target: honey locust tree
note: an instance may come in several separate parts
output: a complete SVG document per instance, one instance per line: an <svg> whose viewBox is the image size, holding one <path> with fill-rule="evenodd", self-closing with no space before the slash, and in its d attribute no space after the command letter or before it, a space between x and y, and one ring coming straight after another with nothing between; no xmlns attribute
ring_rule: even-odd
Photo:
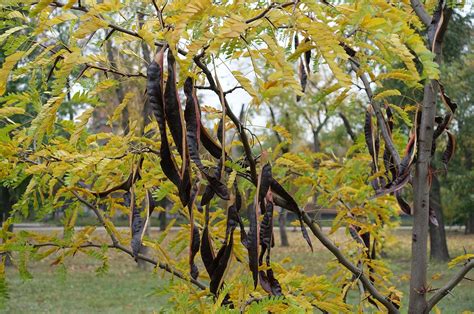
<svg viewBox="0 0 474 314"><path fill-rule="evenodd" d="M437 58L454 3L442 1L353 1L333 3L322 1L269 2L257 1L102 1L5 0L1 3L2 44L5 55L0 72L2 134L1 183L12 188L28 179L28 185L3 225L1 251L12 253L13 261L25 278L29 278L28 261L49 258L58 266L80 251L104 262L98 271L107 271L109 250L118 250L137 260L143 260L182 280L170 282L170 298L177 310L262 310L319 309L324 312L349 312L371 308L396 314L404 300L392 282L390 267L377 257L385 235L399 209L414 214L413 259L409 310L413 313L429 312L473 267L472 255L457 257L453 264L464 264L456 276L429 298L426 277L426 243L429 215L429 162L434 150L432 141L447 133L449 140L443 162L452 157L454 137L446 130L457 106L444 92ZM293 111L316 126L314 110L325 105L329 111L363 96L364 136L340 158L303 148L281 154L290 136L283 126L274 125L273 129L285 138L277 146L269 147L267 135L256 128L255 115L237 115L231 94L244 90L248 98L248 111L271 106L278 97L291 95L297 100ZM312 250L311 238L306 228L335 256L331 275L306 276L300 267L288 268L270 259L273 243L273 218L275 205L292 212L298 217L302 235ZM8 231L8 226L35 212L45 213L65 204L64 236ZM339 210L331 232L343 227L351 240L340 243L331 240L304 210L305 202L317 193L319 204ZM107 118L110 125L121 118L122 129L92 133L87 124L94 112L107 105L106 92L119 92L124 84L136 86L137 91L116 96L122 99ZM151 211L164 211L156 202L164 197L173 203L172 211L179 214L179 232L165 231L157 238L144 235ZM423 102L398 107L387 100L402 93L397 89L383 88L386 79L398 79L408 86L424 90ZM93 226L75 231L76 216L86 210L94 214L108 234L108 242L97 235ZM324 86L325 99L315 100L308 82L316 74L329 78ZM68 97L83 108L73 123L59 114ZM112 218L119 213L130 215L130 232L116 230ZM402 197L401 189L411 182L415 193L413 209ZM438 94L447 108L445 117L435 119L434 99ZM140 120L130 113L131 103L144 102ZM412 129L409 137L403 135L397 115ZM349 293L359 293L361 301L350 303L345 299ZM131 56L125 64L116 61L122 53ZM27 78L14 92L6 87ZM7 292L2 266L2 296ZM143 245L151 250L146 256L139 253ZM230 75L235 85L226 88Z"/></svg>

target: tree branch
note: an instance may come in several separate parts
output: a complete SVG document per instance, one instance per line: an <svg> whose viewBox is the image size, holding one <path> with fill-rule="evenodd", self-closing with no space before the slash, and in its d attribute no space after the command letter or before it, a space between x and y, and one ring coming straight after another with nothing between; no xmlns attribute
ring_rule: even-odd
<svg viewBox="0 0 474 314"><path fill-rule="evenodd" d="M465 275L472 269L474 268L474 260L469 260L458 273L454 275L451 279L445 286L441 288L428 300L427 305L425 312L429 313L432 308L441 300L447 295L448 295L453 288L463 280Z"/></svg>
<svg viewBox="0 0 474 314"><path fill-rule="evenodd" d="M111 238L112 242L112 247L120 250L126 253L132 257L140 259L152 264L176 276L177 277L190 282L199 287L200 289L205 290L206 286L198 281L192 278L187 278L182 274L174 270L167 264L155 261L149 257L140 255L135 256L132 251L125 247L126 246L121 245L114 233L110 229L107 224L104 218L100 212L96 207L81 196L75 191L71 190L72 194L82 203L93 211L97 217L99 221L104 227L107 232ZM62 185L67 186L63 180L59 178L57 179Z"/></svg>
<svg viewBox="0 0 474 314"><path fill-rule="evenodd" d="M382 295L374 286L367 277L363 274L362 270L350 262L330 239L326 237L317 224L315 224L307 213L303 211L303 220L309 227L312 232L325 247L330 250L333 255L337 258L339 262L356 276L357 276L364 286L367 291L378 301L384 305L390 313L399 313L399 311L395 305L387 298Z"/></svg>
<svg viewBox="0 0 474 314"><path fill-rule="evenodd" d="M113 245L103 244L99 244L88 242L88 243L77 246L63 246L59 244L55 243L47 242L49 243L26 243L36 248L49 247L68 248L87 248L91 247L96 248L101 248L105 246L109 248L113 248L114 247Z"/></svg>
<svg viewBox="0 0 474 314"><path fill-rule="evenodd" d="M391 135L389 131L380 107L378 103L373 99L373 93L368 80L365 73L358 73L359 69L359 63L352 58L349 59L352 68L363 82L364 88L367 95L370 103L375 113L377 121L377 124L379 127L386 146L392 156L395 166L398 171L401 161L400 157L393 142Z"/></svg>
<svg viewBox="0 0 474 314"><path fill-rule="evenodd" d="M140 255L134 256L132 252L127 248L118 243L116 244L103 244L88 243L78 246L78 248L87 248L91 247L96 248L101 248L104 246L115 249L119 250L126 253L132 257L142 260L158 267L183 280L188 281L196 285L199 289L204 290L207 288L204 284L192 278L188 278L179 272L172 269L169 265L164 263L158 262L146 256ZM54 243L44 243L34 244L28 243L36 248L47 247L72 248L72 246L62 246L58 244Z"/></svg>
<svg viewBox="0 0 474 314"><path fill-rule="evenodd" d="M349 121L345 115L341 112L340 111L339 116L343 121L344 126L351 139L354 143L356 142L356 138L357 138L351 126Z"/></svg>
<svg viewBox="0 0 474 314"><path fill-rule="evenodd" d="M121 244L115 235L109 227L104 218L96 206L95 206L80 195L75 190L69 190L80 202L93 211L99 221L109 235L112 241L112 245L108 246L122 251L126 253L132 257L143 260L156 266L162 269L179 278L189 282L195 285L202 290L206 290L208 288L199 281L194 279L191 277L189 278L177 271L172 269L168 264L156 261L146 256L141 255L139 254L134 256L133 252L126 247ZM60 178L56 177L59 183L64 186L67 187L66 183ZM25 161L34 164L38 164L37 162L24 158ZM92 244L89 246L93 246Z"/></svg>
<svg viewBox="0 0 474 314"><path fill-rule="evenodd" d="M424 7L422 3L418 0L410 0L411 6L416 14L418 16L425 26L429 26L431 23L432 18L431 17L427 12Z"/></svg>
<svg viewBox="0 0 474 314"><path fill-rule="evenodd" d="M252 181L256 184L258 178L256 168L256 164L252 153L251 148L248 137L242 124L237 116L233 112L224 95L223 99L226 112L226 114L231 120L235 125L239 134L241 141L243 145L245 154L249 164ZM202 70L206 77L209 83L209 89L213 91L221 99L221 92L217 86L212 74L205 64L202 61L200 55L196 55L193 59L196 65Z"/></svg>
<svg viewBox="0 0 474 314"><path fill-rule="evenodd" d="M313 233L325 247L329 249L336 257L342 265L358 277L368 292L388 309L389 313L399 313L399 312L395 305L387 298L382 295L373 285L368 278L364 275L360 269L349 261L336 246L332 243L330 239L325 236L320 229L311 219L307 213L303 212L303 219ZM225 98L224 99L227 114L236 126L241 138L248 161L249 161L253 184L257 185L257 176L255 164L255 160L253 158L247 136L238 118L233 113ZM194 61L196 64L203 72L208 80L210 89L220 96L220 91L219 91L211 73L208 68L204 65L199 56L195 56ZM391 143L399 162L400 159L391 139L388 135L389 144ZM383 123L381 128L387 128L379 107L378 108ZM371 101L372 101L372 93L370 89L367 92ZM281 204L276 204L282 207ZM369 84L368 83L367 79L364 80ZM387 130L387 135L389 134Z"/></svg>
<svg viewBox="0 0 474 314"><path fill-rule="evenodd" d="M258 15L245 21L246 24L249 24L261 18L264 18L272 9L277 7L280 8L284 8L289 6L294 5L298 2L296 1L292 1L294 2L290 2L282 4L276 3L272 3Z"/></svg>
<svg viewBox="0 0 474 314"><path fill-rule="evenodd" d="M137 32L129 30L117 25L112 23L108 23L108 27L114 30L143 40L143 37L138 34ZM86 8L81 6L81 7L74 6L69 9L80 11L85 13L89 13L90 11ZM60 3L56 1L53 2L48 5L58 8L61 8L65 6L65 4ZM167 43L161 42L154 42L155 46L160 47L167 45ZM183 50L184 49L177 48L178 53L179 53L183 56L187 54L187 51Z"/></svg>
<svg viewBox="0 0 474 314"><path fill-rule="evenodd" d="M138 73L126 73L110 68L109 68L102 66L89 63L85 63L85 68L80 72L83 73L85 71L90 68L96 69L104 72L105 73L109 73L130 78L131 77L141 77L146 78L146 75L140 72ZM60 56L57 56L53 65L48 75L48 81L51 76L52 76L53 72L54 69L58 61L64 59L63 55L58 55ZM49 50L50 54L55 54L59 52L54 49ZM43 48L44 50L50 48L40 43L39 46ZM72 52L70 48L64 45L62 45L67 51L71 53Z"/></svg>
<svg viewBox="0 0 474 314"><path fill-rule="evenodd" d="M84 65L88 68L91 68L99 70L104 72L105 73L110 73L121 76L128 77L128 78L133 77L139 77L146 78L146 75L140 72L138 73L127 73L121 72L117 70L96 65L87 63L87 64Z"/></svg>

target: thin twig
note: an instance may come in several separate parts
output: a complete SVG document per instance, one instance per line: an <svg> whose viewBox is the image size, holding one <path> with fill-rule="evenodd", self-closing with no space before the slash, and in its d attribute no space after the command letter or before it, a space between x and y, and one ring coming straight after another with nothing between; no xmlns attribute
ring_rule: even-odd
<svg viewBox="0 0 474 314"><path fill-rule="evenodd" d="M137 32L133 31L127 29L112 23L108 23L107 26L112 29L114 30L143 40L143 37L138 34ZM84 7L80 7L74 6L69 9L81 11L85 13L89 13L88 9ZM62 4L57 2L53 2L49 4L51 6L60 8L65 6L65 4ZM184 50L178 47L177 51L182 55L187 55L187 51ZM166 43L162 42L157 42L153 43L158 47L162 47L166 45Z"/></svg>
<svg viewBox="0 0 474 314"><path fill-rule="evenodd" d="M249 24L259 19L263 18L274 8L284 8L295 4L297 2L290 2L282 4L274 3L271 4L259 14L256 16L245 21L246 24Z"/></svg>
<svg viewBox="0 0 474 314"><path fill-rule="evenodd" d="M428 300L427 305L425 312L429 313L432 308L440 301L451 292L454 287L465 278L465 276L470 270L474 268L474 259L469 261L462 267L460 271L451 278L445 286L441 288Z"/></svg>
<svg viewBox="0 0 474 314"><path fill-rule="evenodd" d="M250 171L253 183L257 183L257 174L255 160L254 160L247 134L246 133L244 128L239 119L233 112L224 94L223 100L226 110L227 115L235 125L239 134L242 143L244 147L245 154L250 167ZM199 56L195 56L193 59L195 63L203 72L208 80L210 89L219 97L221 97L221 93L210 71L205 64L204 64Z"/></svg>
<svg viewBox="0 0 474 314"><path fill-rule="evenodd" d="M88 201L80 195L75 190L69 190L77 199L80 202L93 211L100 223L105 229L109 235L111 239L112 243L111 247L115 248L124 252L136 259L140 259L147 262L152 264L162 269L179 278L189 282L195 285L202 290L206 290L208 288L199 281L194 279L190 276L189 278L177 271L172 269L168 264L156 261L146 256L140 255L134 255L133 252L126 247L121 244L115 235L109 227L103 216L96 206ZM56 177L59 183L66 187L67 187L65 181L60 178ZM37 164L37 162L24 158L24 160L30 163Z"/></svg>

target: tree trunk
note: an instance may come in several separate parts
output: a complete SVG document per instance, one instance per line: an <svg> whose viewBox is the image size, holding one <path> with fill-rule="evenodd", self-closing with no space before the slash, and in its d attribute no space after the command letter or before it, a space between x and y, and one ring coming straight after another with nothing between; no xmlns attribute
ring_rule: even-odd
<svg viewBox="0 0 474 314"><path fill-rule="evenodd" d="M438 88L438 84L436 80L426 80L425 82L421 113L421 122L419 125L417 144L417 156L415 174L413 181L413 193L414 197L412 241L411 272L409 298L409 305L408 312L414 314L427 313L427 302L426 298L427 282L427 246L429 223L430 191L429 177L430 162L436 111L436 96ZM440 0L433 16L431 23L428 27L426 42L427 48L434 52L436 56L435 62L440 63L441 59L441 51L442 41L450 18L452 13L452 9L448 8L444 0Z"/></svg>
<svg viewBox="0 0 474 314"><path fill-rule="evenodd" d="M281 241L281 246L284 247L288 247L289 245L286 229L287 212L285 209L281 208L279 208L279 214L278 218L279 224L280 237Z"/></svg>
<svg viewBox="0 0 474 314"><path fill-rule="evenodd" d="M433 133L434 120L436 111L435 92L435 81L426 81L424 89L424 94L422 106L422 114L418 142L418 157L416 163L415 176L413 182L414 204L412 239L411 274L410 286L409 313L417 314L422 313L426 307L426 293L422 292L426 289L427 267L427 246L429 215L429 183L428 181Z"/></svg>
<svg viewBox="0 0 474 314"><path fill-rule="evenodd" d="M3 223L9 218L11 209L12 209L12 200L11 195L9 189L4 187L0 187L0 220L2 228L3 228ZM12 266L12 263L10 253L2 253L1 252L0 257L4 254L5 254L5 265L8 266ZM13 224L12 224L8 227L8 231L11 232L13 231ZM2 242L6 240L7 239L2 239Z"/></svg>
<svg viewBox="0 0 474 314"><path fill-rule="evenodd" d="M151 264L141 259L138 259L137 262L138 268L139 268L143 270L148 270L151 268ZM149 252L149 248L143 245L140 247L139 254L146 256L147 256ZM145 232L145 236L149 237L150 236L151 222L151 217L149 217L149 219Z"/></svg>
<svg viewBox="0 0 474 314"><path fill-rule="evenodd" d="M159 219L159 227L160 231L164 231L165 230L167 226L166 211L161 211L163 212L160 212L158 217Z"/></svg>
<svg viewBox="0 0 474 314"><path fill-rule="evenodd" d="M321 148L321 144L319 140L319 131L317 131L313 130L313 151L316 152L320 152Z"/></svg>
<svg viewBox="0 0 474 314"><path fill-rule="evenodd" d="M117 63L115 59L115 52L112 43L111 39L107 40L107 57L109 61L112 68L116 69L117 67ZM129 131L129 111L127 106L125 106L122 111L122 116L121 125L123 132L123 134L127 134ZM123 101L125 93L122 86L120 84L116 86L115 91L118 101L117 106ZM120 78L115 74L112 76L117 79Z"/></svg>
<svg viewBox="0 0 474 314"><path fill-rule="evenodd" d="M432 181L432 185L430 195L430 207L434 210L438 223L438 227L430 222L429 226L430 246L430 259L436 261L441 262L445 262L450 260L446 239L444 220L441 202L441 198L440 183L437 177L433 175Z"/></svg>
<svg viewBox="0 0 474 314"><path fill-rule="evenodd" d="M467 218L465 224L465 233L468 234L474 234L474 213L471 212Z"/></svg>

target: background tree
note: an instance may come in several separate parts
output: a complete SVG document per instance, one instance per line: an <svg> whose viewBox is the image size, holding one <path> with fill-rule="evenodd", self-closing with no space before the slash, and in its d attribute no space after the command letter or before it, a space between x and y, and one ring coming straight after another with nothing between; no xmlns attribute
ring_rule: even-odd
<svg viewBox="0 0 474 314"><path fill-rule="evenodd" d="M473 162L471 150L473 134L472 123L473 116L472 105L473 94L472 89L468 87L473 83L472 42L473 29L472 26L472 15L460 16L455 14L450 34L448 31L446 45L458 46L459 55L454 55L451 49L443 49L445 62L443 69L446 74L446 84L449 91L457 99L459 109L455 119L456 123L452 130L456 135L456 153L446 175L441 177L443 197L447 200L445 202L449 221L464 224L466 233L474 233L473 222L474 217L473 210L472 189L472 176Z"/></svg>

